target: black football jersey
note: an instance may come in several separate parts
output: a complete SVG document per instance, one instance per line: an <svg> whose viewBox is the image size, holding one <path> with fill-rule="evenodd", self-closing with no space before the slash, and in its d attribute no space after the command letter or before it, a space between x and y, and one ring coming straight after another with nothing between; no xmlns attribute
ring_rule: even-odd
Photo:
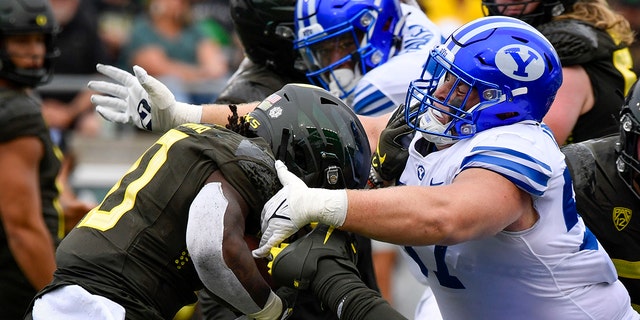
<svg viewBox="0 0 640 320"><path fill-rule="evenodd" d="M57 252L58 269L55 274L54 286L66 283L78 283L92 293L105 296L127 308L127 319L172 318L180 307L197 301L194 292L203 287L189 256L186 246L186 229L190 205L212 172L218 169L247 202L250 208L246 228L247 233L259 233L260 213L263 205L281 186L278 181L270 148L262 138L247 138L219 126L199 124L185 124L169 131L157 140L131 167L108 193L100 205L89 212L61 243Z"/></svg>
<svg viewBox="0 0 640 320"><path fill-rule="evenodd" d="M614 148L618 135L591 140L576 144L572 144L562 148L564 154L573 179L577 208L586 225L595 235L610 256L617 270L619 278L630 293L631 300L636 310L640 304L640 228L640 201L622 180L619 176L616 167L616 157Z"/></svg>

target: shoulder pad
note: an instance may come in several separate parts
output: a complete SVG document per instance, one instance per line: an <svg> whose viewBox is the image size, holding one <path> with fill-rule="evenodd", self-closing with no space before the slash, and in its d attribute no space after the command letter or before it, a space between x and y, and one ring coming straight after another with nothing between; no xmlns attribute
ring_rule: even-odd
<svg viewBox="0 0 640 320"><path fill-rule="evenodd" d="M25 104L32 104L33 102L28 99L29 96L20 91L8 89L0 89L0 101L1 105L18 103Z"/></svg>
<svg viewBox="0 0 640 320"><path fill-rule="evenodd" d="M570 171L574 186L577 189L581 189L592 184L594 180L593 175L596 166L595 157L591 148L586 143L573 143L561 147L561 151L565 156L565 161Z"/></svg>
<svg viewBox="0 0 640 320"><path fill-rule="evenodd" d="M596 28L590 24L576 20L556 20L541 25L537 28L553 45L559 56L563 66L567 66L581 64L596 60L610 58L614 50L618 49L612 39L607 32Z"/></svg>
<svg viewBox="0 0 640 320"><path fill-rule="evenodd" d="M40 109L39 100L34 96L25 94L22 92L14 90L0 90L0 119L15 119L15 117L19 117L27 115L35 115L40 114Z"/></svg>
<svg viewBox="0 0 640 320"><path fill-rule="evenodd" d="M254 64L246 64L233 75L232 81L228 81L226 86L222 91L217 99L216 103L243 103L257 101L261 101L272 93L282 88L286 83L295 82L294 79L289 79L282 76L265 66Z"/></svg>
<svg viewBox="0 0 640 320"><path fill-rule="evenodd" d="M10 140L18 136L33 135L39 135L44 130L48 130L41 115L41 110L39 100L34 96L26 94L24 92L13 90L0 90L0 141L2 142Z"/></svg>

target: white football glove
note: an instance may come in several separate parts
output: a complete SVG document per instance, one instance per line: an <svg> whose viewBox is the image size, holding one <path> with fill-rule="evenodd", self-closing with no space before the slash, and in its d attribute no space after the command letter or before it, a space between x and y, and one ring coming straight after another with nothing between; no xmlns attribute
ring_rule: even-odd
<svg viewBox="0 0 640 320"><path fill-rule="evenodd" d="M277 160L275 165L279 179L283 186L264 206L261 214L262 234L260 246L251 253L256 258L268 257L271 248L277 245L311 222L318 222L336 227L340 227L344 223L348 204L346 190L333 190L307 187L303 181L288 170L282 161Z"/></svg>
<svg viewBox="0 0 640 320"><path fill-rule="evenodd" d="M135 76L123 70L109 65L97 64L97 71L114 80L114 82L100 81L89 81L88 88L103 94L93 94L90 99L96 107L96 111L104 118L109 121L121 123L133 123L139 128L146 130L158 132L164 132L180 124L191 122L200 122L202 113L202 106L176 102L174 96L165 85L153 77L148 75L144 69L138 66L133 67Z"/></svg>

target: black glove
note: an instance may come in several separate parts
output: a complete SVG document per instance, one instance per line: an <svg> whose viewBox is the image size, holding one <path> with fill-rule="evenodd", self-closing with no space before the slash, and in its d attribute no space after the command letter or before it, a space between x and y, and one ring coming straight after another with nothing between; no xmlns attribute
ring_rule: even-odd
<svg viewBox="0 0 640 320"><path fill-rule="evenodd" d="M289 287L306 291L316 274L319 260L330 259L335 260L337 264L344 264L350 266L354 266L352 271L359 276L359 272L355 266L357 259L356 245L353 238L352 234L319 223L311 232L304 237L293 242L282 249L276 252L272 249L273 261L269 263L273 279L277 285Z"/></svg>
<svg viewBox="0 0 640 320"><path fill-rule="evenodd" d="M413 137L415 131L406 124L405 117L405 107L402 103L391 116L385 129L381 132L377 148L372 157L372 167L383 180L388 181L393 181L399 178L403 171L408 157L408 147ZM416 108L420 105L416 104Z"/></svg>

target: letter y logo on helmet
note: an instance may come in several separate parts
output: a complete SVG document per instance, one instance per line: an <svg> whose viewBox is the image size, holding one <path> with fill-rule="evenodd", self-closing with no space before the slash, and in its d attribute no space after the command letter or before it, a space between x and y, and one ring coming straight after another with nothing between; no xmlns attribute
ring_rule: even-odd
<svg viewBox="0 0 640 320"><path fill-rule="evenodd" d="M508 45L498 50L496 57L496 65L501 72L507 76L520 81L532 81L536 80L542 76L545 70L544 61L539 53L533 49L525 45L516 44L514 45Z"/></svg>

